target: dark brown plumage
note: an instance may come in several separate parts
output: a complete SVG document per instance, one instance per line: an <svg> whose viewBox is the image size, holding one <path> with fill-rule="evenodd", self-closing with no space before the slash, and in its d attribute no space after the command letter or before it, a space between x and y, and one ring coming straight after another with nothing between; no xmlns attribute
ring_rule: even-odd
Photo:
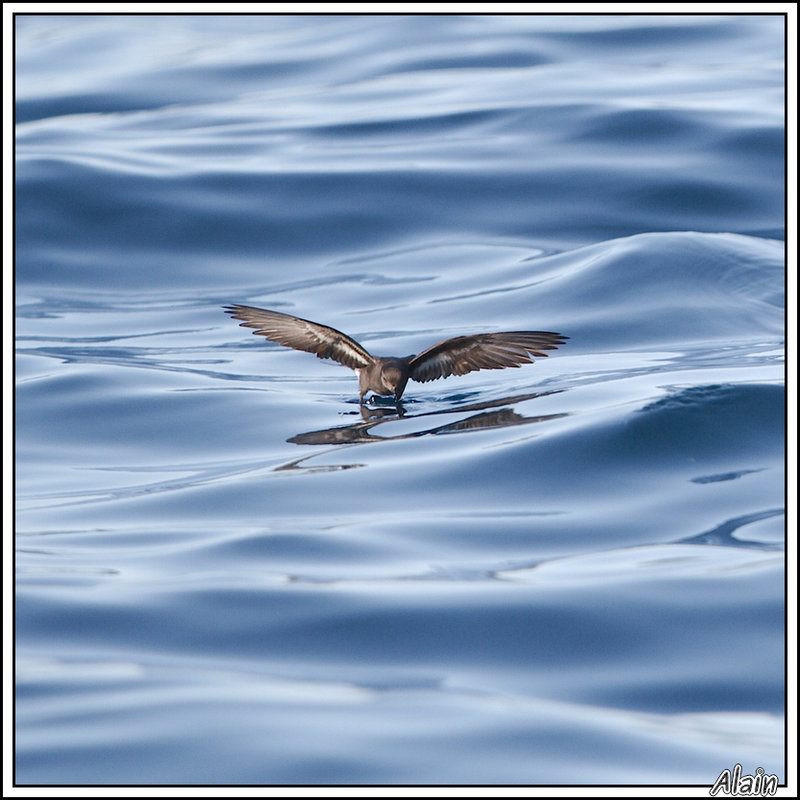
<svg viewBox="0 0 800 800"><path fill-rule="evenodd" d="M552 350L563 344L568 337L553 332L531 331L503 332L461 336L442 341L419 354L405 357L374 357L354 340L336 329L283 313L242 305L230 305L223 309L235 319L242 321L241 326L255 329L254 333L285 346L315 354L320 358L329 358L356 371L359 377L360 401L370 391L380 395L393 395L399 402L409 378L420 383L483 369L498 369L532 363L535 357L546 357L545 350Z"/></svg>

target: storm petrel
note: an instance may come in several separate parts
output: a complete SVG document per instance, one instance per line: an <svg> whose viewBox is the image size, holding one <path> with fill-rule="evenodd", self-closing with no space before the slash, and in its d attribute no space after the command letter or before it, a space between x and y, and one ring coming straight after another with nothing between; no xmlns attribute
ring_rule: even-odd
<svg viewBox="0 0 800 800"><path fill-rule="evenodd" d="M223 308L244 327L255 328L254 333L284 346L315 354L319 358L328 358L354 370L359 377L360 403L369 391L382 395L394 395L395 401L399 401L409 379L420 383L483 369L500 369L534 362L534 357L546 357L545 350L555 349L569 338L558 333L537 331L500 332L460 336L441 341L419 354L403 357L376 357L367 352L365 348L344 333L327 326L283 313L242 305L230 305Z"/></svg>

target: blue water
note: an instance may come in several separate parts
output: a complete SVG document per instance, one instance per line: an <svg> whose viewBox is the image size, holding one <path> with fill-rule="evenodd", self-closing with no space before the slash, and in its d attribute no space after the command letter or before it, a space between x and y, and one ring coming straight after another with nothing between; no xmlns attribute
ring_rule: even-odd
<svg viewBox="0 0 800 800"><path fill-rule="evenodd" d="M16 679L16 781L21 784L712 784L724 768L784 775L784 304L783 19L779 16L20 16L16 18ZM353 372L253 336L221 312L227 302L284 310L344 330L377 354L406 355L463 332L547 329L570 336L566 345L532 366L408 386L401 418L385 403L361 414Z"/></svg>

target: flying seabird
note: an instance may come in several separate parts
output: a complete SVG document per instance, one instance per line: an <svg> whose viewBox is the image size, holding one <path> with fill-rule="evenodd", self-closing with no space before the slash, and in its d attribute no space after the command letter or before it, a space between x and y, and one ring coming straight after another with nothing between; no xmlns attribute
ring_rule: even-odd
<svg viewBox="0 0 800 800"><path fill-rule="evenodd" d="M355 371L359 378L360 400L361 404L369 390L379 395L394 395L395 401L399 401L409 379L419 382L425 382L482 369L500 369L534 362L534 357L547 357L545 350L555 349L569 338L558 333L537 331L500 332L460 336L441 341L419 354L403 357L375 357L356 341L336 329L284 313L242 305L228 305L223 308L234 319L242 321L241 326L255 329L254 333L284 346L315 354L319 358L329 358Z"/></svg>

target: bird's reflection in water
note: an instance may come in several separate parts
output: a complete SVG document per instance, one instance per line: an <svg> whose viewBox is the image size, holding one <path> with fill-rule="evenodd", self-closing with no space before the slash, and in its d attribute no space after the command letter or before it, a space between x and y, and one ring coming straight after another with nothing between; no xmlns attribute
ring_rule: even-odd
<svg viewBox="0 0 800 800"><path fill-rule="evenodd" d="M290 443L311 445L328 444L349 444L417 438L428 435L452 433L469 430L498 428L542 422L564 417L567 413L560 413L537 416L523 416L510 407L514 404L540 397L558 393L562 390L521 395L446 409L414 415L408 414L402 406L380 407L360 407L363 421L355 424L299 434L288 439ZM417 419L465 413L463 412L478 412L471 416L448 423L410 432L390 435L381 435L375 431L382 424L392 421Z"/></svg>

